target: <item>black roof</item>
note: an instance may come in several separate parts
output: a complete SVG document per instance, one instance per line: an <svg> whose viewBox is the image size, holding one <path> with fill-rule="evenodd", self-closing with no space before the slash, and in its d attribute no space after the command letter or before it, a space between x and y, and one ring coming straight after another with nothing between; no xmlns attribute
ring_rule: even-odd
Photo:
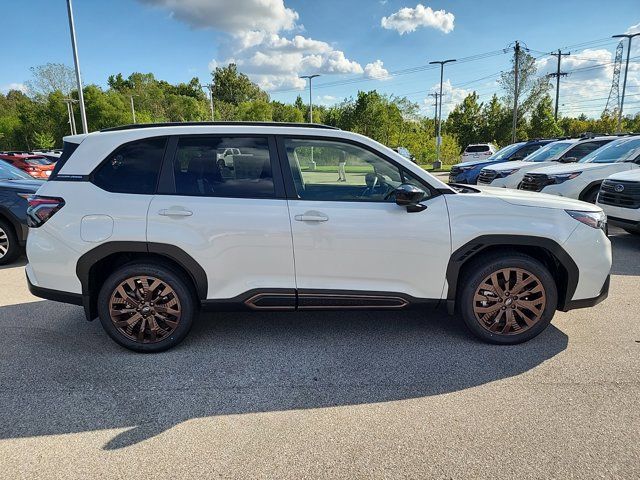
<svg viewBox="0 0 640 480"><path fill-rule="evenodd" d="M184 126L262 126L285 127L293 127L314 128L338 130L338 128L327 125L312 123L278 122L261 122L239 121L210 121L206 122L176 122L154 123L132 124L106 128L99 131L103 132L118 131L145 128L163 127Z"/></svg>

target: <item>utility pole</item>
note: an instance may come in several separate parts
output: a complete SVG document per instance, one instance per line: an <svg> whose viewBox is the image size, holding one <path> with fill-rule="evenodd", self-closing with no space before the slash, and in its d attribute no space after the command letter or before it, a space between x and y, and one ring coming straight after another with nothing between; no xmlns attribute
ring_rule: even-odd
<svg viewBox="0 0 640 480"><path fill-rule="evenodd" d="M211 120L215 122L215 111L214 107L213 90L214 85L215 84L212 83L205 85L209 90L209 95L211 116Z"/></svg>
<svg viewBox="0 0 640 480"><path fill-rule="evenodd" d="M130 95L130 102L132 117L133 124L137 123L136 122L135 108L134 105L133 95Z"/></svg>
<svg viewBox="0 0 640 480"><path fill-rule="evenodd" d="M514 106L513 110L512 133L512 143L516 143L517 118L519 86L518 84L519 78L519 62L520 44L516 40L514 48L515 63L514 76Z"/></svg>
<svg viewBox="0 0 640 480"><path fill-rule="evenodd" d="M75 118L73 110L73 103L77 103L78 101L74 99L70 98L65 98L62 100L66 103L69 117L69 122L71 133L72 135L76 135L77 133Z"/></svg>
<svg viewBox="0 0 640 480"><path fill-rule="evenodd" d="M441 156L441 134L442 112L442 105L443 73L444 65L448 63L455 62L455 58L442 61L432 61L428 64L440 64L440 88L439 95L440 99L439 106L437 126L436 147L436 160L433 165L433 169L438 169L442 167Z"/></svg>
<svg viewBox="0 0 640 480"><path fill-rule="evenodd" d="M308 79L309 89L309 123L313 123L313 114L312 93L312 79L320 76L320 74L314 74L310 75L301 76L298 78L304 79Z"/></svg>
<svg viewBox="0 0 640 480"><path fill-rule="evenodd" d="M555 109L554 117L557 122L558 117L559 97L560 77L569 75L565 72L561 72L561 57L570 55L570 52L564 53L559 49L557 53L552 53L550 54L557 57L557 72L546 75L550 78L556 78L556 86Z"/></svg>
<svg viewBox="0 0 640 480"><path fill-rule="evenodd" d="M623 109L625 94L627 78L631 47L631 43L633 38L640 35L640 32L630 34L623 34L613 35L612 38L628 38L628 45L627 50L625 70L623 82L622 96L621 97L620 108L618 114L618 119L617 130L619 134L622 129L622 121Z"/></svg>
<svg viewBox="0 0 640 480"><path fill-rule="evenodd" d="M72 7L72 0L67 0L67 5L69 24L71 39L74 60L76 77L79 102L81 118L83 129L83 133L88 133L88 130L84 100L82 82L81 78L75 31L74 21Z"/></svg>

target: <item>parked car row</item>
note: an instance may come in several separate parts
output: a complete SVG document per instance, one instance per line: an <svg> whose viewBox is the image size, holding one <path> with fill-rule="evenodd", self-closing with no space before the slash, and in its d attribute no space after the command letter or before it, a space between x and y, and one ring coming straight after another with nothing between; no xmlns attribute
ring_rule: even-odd
<svg viewBox="0 0 640 480"><path fill-rule="evenodd" d="M0 152L0 160L9 164L23 171L32 177L44 179L48 178L53 170L55 162L43 154L24 152Z"/></svg>

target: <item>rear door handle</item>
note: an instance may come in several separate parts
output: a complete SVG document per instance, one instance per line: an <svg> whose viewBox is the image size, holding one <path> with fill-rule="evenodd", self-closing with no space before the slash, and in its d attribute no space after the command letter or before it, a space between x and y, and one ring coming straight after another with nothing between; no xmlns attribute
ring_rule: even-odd
<svg viewBox="0 0 640 480"><path fill-rule="evenodd" d="M170 216L182 217L189 216L193 215L193 212L188 210L181 207L173 207L169 209L163 209L158 212L159 215L166 216Z"/></svg>
<svg viewBox="0 0 640 480"><path fill-rule="evenodd" d="M326 222L330 218L321 212L309 211L303 214L297 215L294 217L296 221L319 222Z"/></svg>

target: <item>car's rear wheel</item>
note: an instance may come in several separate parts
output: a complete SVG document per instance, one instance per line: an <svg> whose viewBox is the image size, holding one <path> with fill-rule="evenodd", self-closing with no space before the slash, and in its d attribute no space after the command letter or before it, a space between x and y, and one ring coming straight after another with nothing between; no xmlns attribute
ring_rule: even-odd
<svg viewBox="0 0 640 480"><path fill-rule="evenodd" d="M526 341L538 335L549 325L557 307L557 289L553 276L543 264L530 256L514 252L502 255L492 255L479 258L466 268L459 300L459 306L464 322L474 335L485 341L498 344L514 344Z"/></svg>
<svg viewBox="0 0 640 480"><path fill-rule="evenodd" d="M16 235L12 225L4 220L0 218L0 265L5 265L11 263L19 256L21 249Z"/></svg>
<svg viewBox="0 0 640 480"><path fill-rule="evenodd" d="M186 336L191 328L196 311L196 303L187 279L178 272L161 265L136 263L127 265L114 272L104 283L98 296L98 310L101 323L106 332L119 344L129 349L140 352L159 352L170 348L180 343Z"/></svg>

